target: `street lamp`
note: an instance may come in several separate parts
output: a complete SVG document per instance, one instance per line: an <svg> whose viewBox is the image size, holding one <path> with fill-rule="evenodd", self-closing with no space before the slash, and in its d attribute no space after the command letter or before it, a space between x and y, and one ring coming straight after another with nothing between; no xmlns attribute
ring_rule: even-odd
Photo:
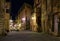
<svg viewBox="0 0 60 41"><path fill-rule="evenodd" d="M22 19L23 24L24 23L25 23L26 18L24 16Z"/></svg>
<svg viewBox="0 0 60 41"><path fill-rule="evenodd" d="M22 18L23 21L27 20L24 18L26 17Z"/></svg>

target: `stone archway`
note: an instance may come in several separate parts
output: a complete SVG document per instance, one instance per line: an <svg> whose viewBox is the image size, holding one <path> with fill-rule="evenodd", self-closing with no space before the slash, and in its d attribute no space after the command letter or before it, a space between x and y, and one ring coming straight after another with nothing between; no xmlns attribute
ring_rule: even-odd
<svg viewBox="0 0 60 41"><path fill-rule="evenodd" d="M53 33L51 34L55 34L53 35L58 36L60 33L60 16L58 12L56 12L55 14L54 12L52 19L53 17L52 22L52 31Z"/></svg>
<svg viewBox="0 0 60 41"><path fill-rule="evenodd" d="M60 37L60 13L58 13L58 33Z"/></svg>

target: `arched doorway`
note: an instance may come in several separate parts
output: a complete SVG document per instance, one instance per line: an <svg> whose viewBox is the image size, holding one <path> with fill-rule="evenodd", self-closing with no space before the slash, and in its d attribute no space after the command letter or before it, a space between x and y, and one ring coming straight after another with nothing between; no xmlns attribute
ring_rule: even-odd
<svg viewBox="0 0 60 41"><path fill-rule="evenodd" d="M52 29L51 29L54 35L58 36L60 33L60 16L59 12L57 12L53 14L52 17Z"/></svg>

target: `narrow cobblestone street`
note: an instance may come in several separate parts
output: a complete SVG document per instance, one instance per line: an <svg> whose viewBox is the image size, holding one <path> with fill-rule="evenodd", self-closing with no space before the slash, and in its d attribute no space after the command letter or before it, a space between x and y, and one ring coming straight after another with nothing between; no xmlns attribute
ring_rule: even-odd
<svg viewBox="0 0 60 41"><path fill-rule="evenodd" d="M55 37L47 34L34 32L28 31L23 31L19 32L15 31L11 31L13 32L8 33L8 35L0 39L0 41L60 41L60 37Z"/></svg>

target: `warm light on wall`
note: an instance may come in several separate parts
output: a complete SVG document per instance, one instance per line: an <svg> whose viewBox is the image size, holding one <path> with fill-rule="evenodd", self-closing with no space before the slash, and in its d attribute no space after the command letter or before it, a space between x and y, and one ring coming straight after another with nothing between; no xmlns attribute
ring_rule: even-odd
<svg viewBox="0 0 60 41"><path fill-rule="evenodd" d="M35 13L33 14L31 19L32 19L33 24L36 24L36 14Z"/></svg>
<svg viewBox="0 0 60 41"><path fill-rule="evenodd" d="M33 17L32 17L33 20L37 18Z"/></svg>
<svg viewBox="0 0 60 41"><path fill-rule="evenodd" d="M34 13L33 17L32 15L32 20L36 20L36 14Z"/></svg>
<svg viewBox="0 0 60 41"><path fill-rule="evenodd" d="M21 27L21 23L20 22L19 27Z"/></svg>

